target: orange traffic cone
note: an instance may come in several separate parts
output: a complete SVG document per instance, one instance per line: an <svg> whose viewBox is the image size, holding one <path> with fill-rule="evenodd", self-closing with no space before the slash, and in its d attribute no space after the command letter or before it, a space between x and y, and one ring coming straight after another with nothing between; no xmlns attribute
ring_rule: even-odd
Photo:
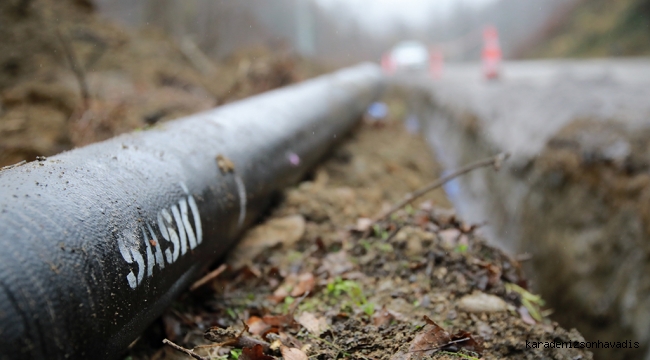
<svg viewBox="0 0 650 360"><path fill-rule="evenodd" d="M500 64L502 59L502 52L499 43L497 29L493 26L487 26L484 30L483 34L484 42L482 53L483 72L486 79L490 80L497 79L499 75Z"/></svg>
<svg viewBox="0 0 650 360"><path fill-rule="evenodd" d="M433 79L440 79L442 76L444 64L444 59L442 51L437 48L433 48L430 52L429 60L430 64L430 73Z"/></svg>

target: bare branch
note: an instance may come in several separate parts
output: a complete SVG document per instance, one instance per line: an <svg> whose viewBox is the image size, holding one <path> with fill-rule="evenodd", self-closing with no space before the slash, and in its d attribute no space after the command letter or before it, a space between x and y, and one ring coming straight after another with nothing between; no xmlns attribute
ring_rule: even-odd
<svg viewBox="0 0 650 360"><path fill-rule="evenodd" d="M432 182L417 190L406 195L404 199L396 204L376 218L374 219L373 223L376 223L389 217L390 215L424 195L430 191L440 187L449 181L457 177L479 168L492 165L497 170L499 170L503 162L510 156L509 153L502 153L492 157L471 163L455 171Z"/></svg>
<svg viewBox="0 0 650 360"><path fill-rule="evenodd" d="M163 343L168 345L175 349L176 350L184 353L198 360L211 360L207 357L204 357L197 354L194 351L180 346L167 339L163 339Z"/></svg>
<svg viewBox="0 0 650 360"><path fill-rule="evenodd" d="M90 107L90 93L88 84L86 78L85 72L78 59L72 47L71 42L67 37L63 35L57 25L53 26L55 34L62 46L64 54L65 54L71 69L75 76L79 85L85 111Z"/></svg>
<svg viewBox="0 0 650 360"><path fill-rule="evenodd" d="M222 264L221 266L207 274L205 276L198 280L190 286L190 291L194 291L212 280L216 278L227 269L227 265L226 264Z"/></svg>

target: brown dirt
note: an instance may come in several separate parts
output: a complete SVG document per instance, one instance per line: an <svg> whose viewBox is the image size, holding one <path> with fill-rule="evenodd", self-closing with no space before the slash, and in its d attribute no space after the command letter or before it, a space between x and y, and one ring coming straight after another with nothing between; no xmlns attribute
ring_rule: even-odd
<svg viewBox="0 0 650 360"><path fill-rule="evenodd" d="M637 341L642 345L637 349L602 349L595 352L598 358L607 359L643 358L649 338L646 325L648 321L648 273L647 255L650 250L647 241L650 231L650 191L648 129L633 128L622 122L579 119L567 125L553 137L535 162L531 178L531 191L524 204L522 237L526 248L536 256L531 263L538 277L537 287L558 310L554 316L559 322L574 324L588 339L609 339L613 341ZM541 210L545 216L538 216Z"/></svg>
<svg viewBox="0 0 650 360"><path fill-rule="evenodd" d="M421 137L407 134L398 118L403 117L403 104L393 101L391 120L382 126L364 124L314 172L314 178L286 191L282 202L263 223L251 230L227 261L230 265L226 272L196 291L185 294L131 350L129 359L178 359L190 358L168 347L160 348L163 336L188 348L211 343L202 334L211 327L242 329L240 319L248 322L251 337L260 340L265 332L275 332L285 346L281 351L284 359L338 359L479 359L472 346L448 346L442 351L430 351L437 344L429 337L445 332L422 320L425 315L449 332L466 331L474 339L483 341L482 359L591 359L592 355L583 349L526 349L526 341L585 341L576 330L567 331L545 318L533 319L541 309L541 301L513 284L526 285L519 263L483 241L475 228L456 219L442 190L436 190L412 207L408 207L373 228L368 238L362 238L363 219L373 216L408 193L436 178L439 172L428 147ZM212 359L262 359L240 354L240 345L195 350L200 354L210 355ZM412 351L416 345L426 347L421 351ZM210 334L224 331L213 328Z"/></svg>
<svg viewBox="0 0 650 360"><path fill-rule="evenodd" d="M222 63L215 63L196 50L185 50L155 29L144 29L138 32L126 31L98 17L87 2L82 0L8 0L0 3L0 84L0 167L24 160L31 161L38 156L49 156L71 148L106 139L122 133L211 108L217 105L299 81L322 70L288 54L273 54L262 48L236 54ZM82 100L81 82L87 85L90 97L88 105ZM76 66L69 61L71 53Z"/></svg>

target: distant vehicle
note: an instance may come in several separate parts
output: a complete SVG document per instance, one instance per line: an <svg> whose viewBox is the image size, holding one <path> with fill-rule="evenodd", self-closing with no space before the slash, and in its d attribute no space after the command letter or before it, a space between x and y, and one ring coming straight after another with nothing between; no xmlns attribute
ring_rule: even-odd
<svg viewBox="0 0 650 360"><path fill-rule="evenodd" d="M394 47L382 62L386 62L388 72L420 71L426 71L429 66L429 53L425 45L416 41L406 41L398 44Z"/></svg>

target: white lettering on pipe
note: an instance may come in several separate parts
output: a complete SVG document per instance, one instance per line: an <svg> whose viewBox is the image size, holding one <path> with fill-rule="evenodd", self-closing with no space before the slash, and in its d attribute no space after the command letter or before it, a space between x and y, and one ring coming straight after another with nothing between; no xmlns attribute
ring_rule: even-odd
<svg viewBox="0 0 650 360"><path fill-rule="evenodd" d="M118 248L123 259L129 266L129 271L125 278L133 290L143 283L145 272L148 278L154 276L156 265L160 271L168 264L173 264L183 255L187 253L188 243L191 251L202 243L203 236L201 219L197 204L194 198L189 192L185 184L179 183L186 195L176 203L159 211L156 218L156 223L148 223L139 226L139 231L128 230L122 233L117 240ZM161 242L156 235L156 227L161 235ZM193 222L189 222L191 213Z"/></svg>

